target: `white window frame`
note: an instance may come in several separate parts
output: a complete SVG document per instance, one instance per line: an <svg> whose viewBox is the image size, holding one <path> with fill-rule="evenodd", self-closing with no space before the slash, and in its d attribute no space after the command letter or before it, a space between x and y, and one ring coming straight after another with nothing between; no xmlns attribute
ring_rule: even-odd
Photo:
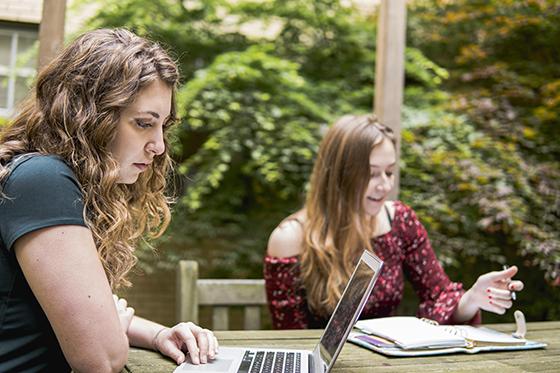
<svg viewBox="0 0 560 373"><path fill-rule="evenodd" d="M0 35L11 36L10 57L9 66L4 65L0 65L0 75L8 78L7 95L7 102L0 102L0 116L7 118L13 116L15 107L18 103L15 100L15 86L17 78L28 78L34 76L36 72L36 68L26 67L17 67L18 49L18 44L20 36L26 36L30 38L38 39L38 33L30 31L20 30L15 27L10 27L8 28L0 28Z"/></svg>

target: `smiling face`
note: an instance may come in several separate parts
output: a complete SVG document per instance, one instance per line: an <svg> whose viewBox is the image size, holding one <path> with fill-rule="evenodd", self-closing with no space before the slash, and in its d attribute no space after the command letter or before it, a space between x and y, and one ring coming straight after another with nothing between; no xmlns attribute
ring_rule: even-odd
<svg viewBox="0 0 560 373"><path fill-rule="evenodd" d="M172 103L172 89L167 85L158 79L141 90L133 103L124 109L117 125L115 137L109 145L109 149L114 159L119 163L119 174L118 183L129 184L136 182L140 173L149 168L155 156L163 154L165 150L165 146L163 133L164 125L169 117Z"/></svg>
<svg viewBox="0 0 560 373"><path fill-rule="evenodd" d="M374 147L370 154L369 160L370 170L370 179L363 198L363 202L365 213L371 216L376 216L380 211L389 193L392 189L394 184L394 171L396 164L396 153L394 145L389 140L385 139L382 142Z"/></svg>

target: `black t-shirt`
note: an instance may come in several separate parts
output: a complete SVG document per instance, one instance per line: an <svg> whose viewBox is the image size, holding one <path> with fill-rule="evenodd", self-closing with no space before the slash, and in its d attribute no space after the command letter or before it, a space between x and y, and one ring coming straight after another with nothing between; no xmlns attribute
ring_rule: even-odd
<svg viewBox="0 0 560 373"><path fill-rule="evenodd" d="M66 372L71 370L64 357L59 344L46 316L31 290L17 261L13 248L14 242L27 233L46 227L58 225L86 225L83 218L83 201L79 184L72 170L57 156L23 155L14 159L11 164L12 170L2 189L7 198L0 198L0 372Z"/></svg>

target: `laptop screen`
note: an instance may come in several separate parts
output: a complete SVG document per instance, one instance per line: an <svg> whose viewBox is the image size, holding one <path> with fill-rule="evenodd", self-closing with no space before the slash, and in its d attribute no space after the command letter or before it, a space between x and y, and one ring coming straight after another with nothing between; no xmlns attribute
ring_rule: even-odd
<svg viewBox="0 0 560 373"><path fill-rule="evenodd" d="M325 329L318 346L321 359L324 366L330 368L343 346L350 331L357 320L370 294L380 269L382 265L382 261L370 252L364 251L344 291L342 296Z"/></svg>

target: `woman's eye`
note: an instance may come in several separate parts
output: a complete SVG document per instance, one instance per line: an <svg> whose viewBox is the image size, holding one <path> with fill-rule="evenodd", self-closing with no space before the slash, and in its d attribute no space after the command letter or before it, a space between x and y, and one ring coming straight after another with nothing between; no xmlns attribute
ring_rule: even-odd
<svg viewBox="0 0 560 373"><path fill-rule="evenodd" d="M375 172L377 173L372 173L370 174L370 178L376 178L381 177L381 173L379 172ZM393 176L393 172L392 171L388 172L390 171L386 172L385 173L386 177L390 178L391 177Z"/></svg>
<svg viewBox="0 0 560 373"><path fill-rule="evenodd" d="M151 122L144 121L142 120L137 120L139 119L135 120L137 126L141 128L148 128L152 126Z"/></svg>

